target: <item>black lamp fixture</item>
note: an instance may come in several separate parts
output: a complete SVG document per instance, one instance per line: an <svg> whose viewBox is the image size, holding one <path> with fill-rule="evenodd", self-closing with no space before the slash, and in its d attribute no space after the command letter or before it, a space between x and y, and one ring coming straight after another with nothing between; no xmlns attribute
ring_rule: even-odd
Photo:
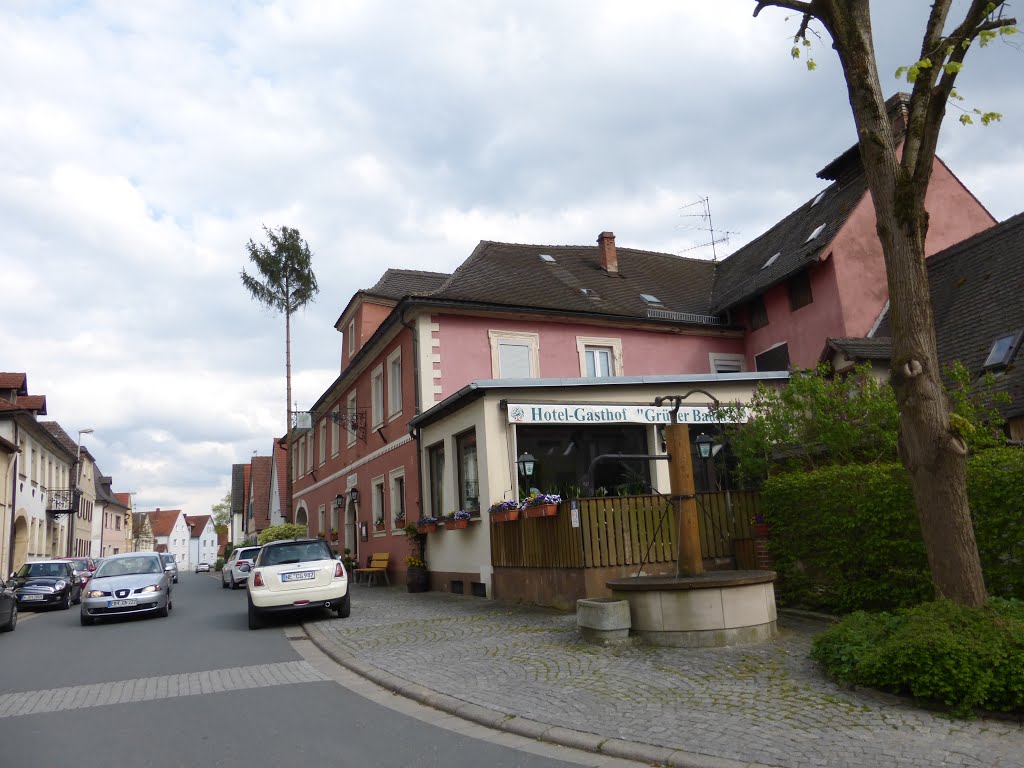
<svg viewBox="0 0 1024 768"><path fill-rule="evenodd" d="M526 477L532 477L534 473L536 460L534 456L528 452L524 452L517 460L517 463L520 473Z"/></svg>
<svg viewBox="0 0 1024 768"><path fill-rule="evenodd" d="M699 457L704 460L711 458L712 450L714 439L702 432L695 440L696 445Z"/></svg>
<svg viewBox="0 0 1024 768"><path fill-rule="evenodd" d="M334 503L334 508L337 509L341 508L344 504L345 497L343 493L339 493L336 497Z"/></svg>
<svg viewBox="0 0 1024 768"><path fill-rule="evenodd" d="M353 487L349 490L348 495L350 500L354 505L358 504L359 498L359 493L357 487Z"/></svg>

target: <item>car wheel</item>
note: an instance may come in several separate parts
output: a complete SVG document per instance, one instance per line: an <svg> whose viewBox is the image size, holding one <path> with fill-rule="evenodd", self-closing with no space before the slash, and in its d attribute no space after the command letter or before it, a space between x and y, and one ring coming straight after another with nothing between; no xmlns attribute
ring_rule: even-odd
<svg viewBox="0 0 1024 768"><path fill-rule="evenodd" d="M232 575L230 578L231 589L236 591L239 587L238 583L237 583Z"/></svg>
<svg viewBox="0 0 1024 768"><path fill-rule="evenodd" d="M162 607L157 610L157 615L162 618L168 617L169 613L169 598L168 601L164 603Z"/></svg>
<svg viewBox="0 0 1024 768"><path fill-rule="evenodd" d="M11 614L7 623L0 630L3 632L9 632L14 630L17 624L18 614L18 608L16 603L13 603L11 609Z"/></svg>
<svg viewBox="0 0 1024 768"><path fill-rule="evenodd" d="M248 628L251 630L255 630L261 628L262 624L262 619L259 611L253 604L250 597L248 601Z"/></svg>
<svg viewBox="0 0 1024 768"><path fill-rule="evenodd" d="M349 618L351 611L351 595L347 592L343 599L337 604L337 614L339 618Z"/></svg>
<svg viewBox="0 0 1024 768"><path fill-rule="evenodd" d="M82 600L82 595L81 590L80 590L78 595L73 602L76 606L77 605L81 604Z"/></svg>
<svg viewBox="0 0 1024 768"><path fill-rule="evenodd" d="M65 594L61 602L60 607L62 610L66 610L70 609L72 603L70 590Z"/></svg>
<svg viewBox="0 0 1024 768"><path fill-rule="evenodd" d="M88 616L84 613L80 613L80 622L82 626L90 626L94 623L94 619Z"/></svg>
<svg viewBox="0 0 1024 768"><path fill-rule="evenodd" d="M223 589L227 589L228 585L223 576L223 572L222 571L221 584L221 585Z"/></svg>

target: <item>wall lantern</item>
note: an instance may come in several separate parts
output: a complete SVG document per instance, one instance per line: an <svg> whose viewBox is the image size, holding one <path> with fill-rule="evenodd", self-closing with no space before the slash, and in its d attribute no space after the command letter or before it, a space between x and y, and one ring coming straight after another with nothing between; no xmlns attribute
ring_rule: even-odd
<svg viewBox="0 0 1024 768"><path fill-rule="evenodd" d="M695 440L699 458L706 460L710 458L712 454L712 449L714 441L713 438L702 432Z"/></svg>
<svg viewBox="0 0 1024 768"><path fill-rule="evenodd" d="M535 458L532 454L525 452L518 458L517 463L520 474L521 474L528 478L533 476L536 462Z"/></svg>
<svg viewBox="0 0 1024 768"><path fill-rule="evenodd" d="M339 493L336 497L334 503L334 508L337 509L341 508L344 504L344 500L345 498L344 494Z"/></svg>
<svg viewBox="0 0 1024 768"><path fill-rule="evenodd" d="M349 498L353 505L358 504L359 498L359 493L357 488L354 487L349 490L348 494Z"/></svg>

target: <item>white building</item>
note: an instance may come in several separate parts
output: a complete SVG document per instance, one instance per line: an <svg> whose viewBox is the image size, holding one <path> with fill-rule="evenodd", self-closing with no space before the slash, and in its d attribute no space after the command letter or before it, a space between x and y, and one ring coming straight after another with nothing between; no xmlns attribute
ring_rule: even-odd
<svg viewBox="0 0 1024 768"><path fill-rule="evenodd" d="M159 552L173 554L180 570L190 567L189 551L191 535L184 513L180 510L162 510L158 508L151 512L147 513L153 534L155 550Z"/></svg>
<svg viewBox="0 0 1024 768"><path fill-rule="evenodd" d="M217 558L217 536L211 515L186 516L186 524L190 531L189 554L189 561L192 567L202 562L206 562L212 566Z"/></svg>

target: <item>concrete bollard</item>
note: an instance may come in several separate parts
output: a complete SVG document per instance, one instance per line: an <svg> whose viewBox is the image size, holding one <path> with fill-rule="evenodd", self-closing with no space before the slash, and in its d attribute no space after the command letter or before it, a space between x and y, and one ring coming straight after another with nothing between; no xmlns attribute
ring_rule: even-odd
<svg viewBox="0 0 1024 768"><path fill-rule="evenodd" d="M608 644L609 643L619 643L628 640L631 625L630 606L628 601L611 598L585 598L577 600L577 622L582 638L589 642Z"/></svg>

